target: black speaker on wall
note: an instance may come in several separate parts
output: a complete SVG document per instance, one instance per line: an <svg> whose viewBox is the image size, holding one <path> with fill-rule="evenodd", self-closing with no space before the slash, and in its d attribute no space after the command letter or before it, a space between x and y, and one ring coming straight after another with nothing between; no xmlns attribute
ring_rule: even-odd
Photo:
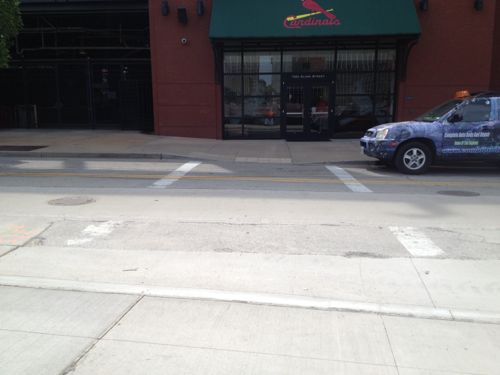
<svg viewBox="0 0 500 375"><path fill-rule="evenodd" d="M188 18L187 9L184 7L178 7L177 10L177 14L179 22L185 25L188 23Z"/></svg>
<svg viewBox="0 0 500 375"><path fill-rule="evenodd" d="M168 16L170 12L170 8L169 5L168 0L163 0L161 3L161 14L164 16Z"/></svg>
<svg viewBox="0 0 500 375"><path fill-rule="evenodd" d="M204 0L197 0L197 15L199 16L203 16L205 12L205 7Z"/></svg>

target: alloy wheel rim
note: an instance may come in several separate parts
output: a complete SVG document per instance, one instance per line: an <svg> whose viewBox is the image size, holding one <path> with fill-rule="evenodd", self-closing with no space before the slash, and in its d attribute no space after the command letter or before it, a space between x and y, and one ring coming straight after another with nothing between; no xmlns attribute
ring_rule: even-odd
<svg viewBox="0 0 500 375"><path fill-rule="evenodd" d="M407 150L403 156L403 160L404 164L408 169L413 170L417 170L421 168L425 164L426 160L426 156L424 152L419 148L412 148L408 150Z"/></svg>

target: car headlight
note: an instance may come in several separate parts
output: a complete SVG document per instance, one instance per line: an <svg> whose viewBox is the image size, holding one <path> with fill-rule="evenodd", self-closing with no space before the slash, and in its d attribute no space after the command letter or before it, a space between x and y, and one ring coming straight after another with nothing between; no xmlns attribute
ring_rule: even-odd
<svg viewBox="0 0 500 375"><path fill-rule="evenodd" d="M389 129L387 128L383 128L385 129L378 130L376 135L376 139L378 140L382 140L386 139L387 136L389 132Z"/></svg>

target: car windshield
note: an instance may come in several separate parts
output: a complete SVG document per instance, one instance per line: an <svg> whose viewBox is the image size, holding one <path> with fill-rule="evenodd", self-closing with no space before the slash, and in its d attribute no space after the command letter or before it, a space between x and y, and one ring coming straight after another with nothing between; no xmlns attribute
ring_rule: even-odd
<svg viewBox="0 0 500 375"><path fill-rule="evenodd" d="M433 122L437 120L443 116L457 106L457 105L463 101L458 99L454 99L446 102L436 107L430 111L418 117L415 121L428 122Z"/></svg>

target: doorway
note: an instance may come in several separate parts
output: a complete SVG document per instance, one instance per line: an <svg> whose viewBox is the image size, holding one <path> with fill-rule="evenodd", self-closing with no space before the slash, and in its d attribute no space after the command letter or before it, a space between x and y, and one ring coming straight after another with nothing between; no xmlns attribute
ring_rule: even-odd
<svg viewBox="0 0 500 375"><path fill-rule="evenodd" d="M333 116L334 80L329 76L325 74L302 74L298 75L290 75L284 78L283 87L282 129L283 139L301 141L329 140L332 131L331 120Z"/></svg>

